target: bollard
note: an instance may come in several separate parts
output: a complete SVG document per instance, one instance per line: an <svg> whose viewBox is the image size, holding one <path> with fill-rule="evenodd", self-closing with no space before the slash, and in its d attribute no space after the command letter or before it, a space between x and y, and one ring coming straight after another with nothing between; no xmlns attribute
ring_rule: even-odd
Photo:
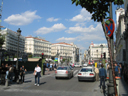
<svg viewBox="0 0 128 96"><path fill-rule="evenodd" d="M118 96L119 96L119 83L120 77L115 77L116 79L117 88Z"/></svg>
<svg viewBox="0 0 128 96"><path fill-rule="evenodd" d="M8 87L9 83L8 84L8 79L6 79L5 82L5 87Z"/></svg>

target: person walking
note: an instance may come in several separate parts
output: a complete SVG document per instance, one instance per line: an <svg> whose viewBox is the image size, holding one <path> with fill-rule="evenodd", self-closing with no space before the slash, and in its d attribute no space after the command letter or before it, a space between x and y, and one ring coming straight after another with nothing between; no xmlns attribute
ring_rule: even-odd
<svg viewBox="0 0 128 96"><path fill-rule="evenodd" d="M119 76L121 79L122 75L122 63L120 63L119 66L120 71Z"/></svg>
<svg viewBox="0 0 128 96"><path fill-rule="evenodd" d="M45 73L46 63L43 63L43 75L45 75Z"/></svg>
<svg viewBox="0 0 128 96"><path fill-rule="evenodd" d="M22 66L22 72L23 72L21 80L22 80L23 83L25 79L25 74L27 70L25 68L23 64Z"/></svg>
<svg viewBox="0 0 128 96"><path fill-rule="evenodd" d="M34 74L35 76L35 85L39 86L41 74L41 68L38 63L36 68L35 66ZM37 77L38 79L38 85L37 82Z"/></svg>
<svg viewBox="0 0 128 96"><path fill-rule="evenodd" d="M51 62L50 65L50 71L52 71L53 64Z"/></svg>
<svg viewBox="0 0 128 96"><path fill-rule="evenodd" d="M120 72L119 66L118 68L116 61L115 63L115 76L118 76Z"/></svg>
<svg viewBox="0 0 128 96"><path fill-rule="evenodd" d="M103 67L105 66L102 64L101 63L101 68L99 70L100 84L100 89L102 85L102 82L104 87L105 85L105 79L107 76L106 71Z"/></svg>
<svg viewBox="0 0 128 96"><path fill-rule="evenodd" d="M99 70L96 66L95 68L96 78L95 77L96 81L99 81Z"/></svg>
<svg viewBox="0 0 128 96"><path fill-rule="evenodd" d="M14 69L12 65L13 64L10 64L9 71L9 75L10 83L12 83L14 74Z"/></svg>

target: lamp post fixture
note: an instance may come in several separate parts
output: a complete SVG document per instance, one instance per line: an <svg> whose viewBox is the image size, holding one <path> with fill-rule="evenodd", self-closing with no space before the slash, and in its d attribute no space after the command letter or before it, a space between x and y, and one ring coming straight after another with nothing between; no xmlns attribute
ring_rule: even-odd
<svg viewBox="0 0 128 96"><path fill-rule="evenodd" d="M103 46L102 44L100 45L101 49L101 59L102 61L102 56Z"/></svg>
<svg viewBox="0 0 128 96"><path fill-rule="evenodd" d="M66 59L67 62L67 53L65 53Z"/></svg>
<svg viewBox="0 0 128 96"><path fill-rule="evenodd" d="M59 64L59 49L57 49L57 52L58 62Z"/></svg>
<svg viewBox="0 0 128 96"><path fill-rule="evenodd" d="M17 59L16 66L16 70L18 70L18 63L19 51L19 38L21 34L21 32L20 27L17 31L18 39L17 52Z"/></svg>
<svg viewBox="0 0 128 96"><path fill-rule="evenodd" d="M98 60L98 50L96 50L97 54L97 62Z"/></svg>

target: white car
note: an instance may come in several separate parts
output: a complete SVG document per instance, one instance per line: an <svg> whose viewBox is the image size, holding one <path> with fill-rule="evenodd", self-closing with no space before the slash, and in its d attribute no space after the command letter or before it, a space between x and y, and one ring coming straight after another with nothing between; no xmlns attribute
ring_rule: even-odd
<svg viewBox="0 0 128 96"><path fill-rule="evenodd" d="M78 63L77 63L73 66L76 67L83 67Z"/></svg>
<svg viewBox="0 0 128 96"><path fill-rule="evenodd" d="M78 73L78 81L84 80L88 80L95 81L95 76L94 67L83 67Z"/></svg>
<svg viewBox="0 0 128 96"><path fill-rule="evenodd" d="M82 65L84 66L82 67L87 67L89 65L86 63Z"/></svg>

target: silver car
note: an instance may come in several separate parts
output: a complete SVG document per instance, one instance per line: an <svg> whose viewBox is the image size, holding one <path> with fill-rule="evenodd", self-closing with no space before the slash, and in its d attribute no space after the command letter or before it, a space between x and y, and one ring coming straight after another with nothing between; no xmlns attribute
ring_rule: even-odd
<svg viewBox="0 0 128 96"><path fill-rule="evenodd" d="M60 68L59 66L55 72L55 78L58 79L60 77L64 77L69 78L73 77L73 68L69 66L61 66Z"/></svg>
<svg viewBox="0 0 128 96"><path fill-rule="evenodd" d="M91 80L95 81L95 76L94 67L83 67L78 73L78 81L85 80Z"/></svg>

